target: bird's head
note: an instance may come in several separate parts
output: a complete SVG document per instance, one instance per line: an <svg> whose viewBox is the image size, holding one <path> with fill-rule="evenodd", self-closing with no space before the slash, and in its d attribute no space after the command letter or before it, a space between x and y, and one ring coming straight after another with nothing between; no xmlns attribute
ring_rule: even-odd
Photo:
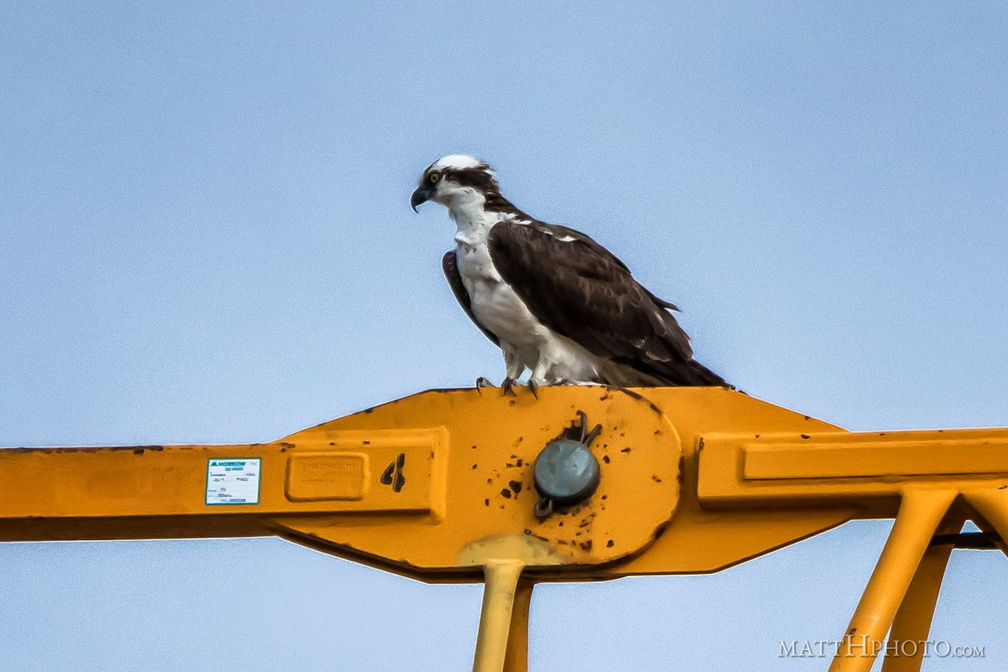
<svg viewBox="0 0 1008 672"><path fill-rule="evenodd" d="M418 187L412 194L410 204L415 213L419 204L432 200L448 207L453 213L466 207L485 207L502 200L497 182L489 165L474 158L462 155L449 155L439 159L426 168L421 176Z"/></svg>

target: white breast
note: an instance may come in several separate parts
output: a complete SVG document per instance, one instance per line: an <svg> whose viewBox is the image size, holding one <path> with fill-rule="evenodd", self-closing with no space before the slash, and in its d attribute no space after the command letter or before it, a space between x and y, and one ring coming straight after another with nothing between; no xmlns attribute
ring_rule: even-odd
<svg viewBox="0 0 1008 672"><path fill-rule="evenodd" d="M541 338L542 327L537 323L524 303L502 279L494 266L487 249L485 237L480 240L461 240L457 239L457 258L460 275L469 295L473 312L480 324L505 341L519 349L533 348Z"/></svg>
<svg viewBox="0 0 1008 672"><path fill-rule="evenodd" d="M498 337L503 348L511 348L526 367L532 370L532 379L541 385L560 381L587 382L597 381L600 362L596 357L574 342L554 333L535 318L521 299L510 286L505 283L494 265L486 243L489 227L484 231L461 231L456 237L457 262L462 281L469 295L473 313L479 323Z"/></svg>

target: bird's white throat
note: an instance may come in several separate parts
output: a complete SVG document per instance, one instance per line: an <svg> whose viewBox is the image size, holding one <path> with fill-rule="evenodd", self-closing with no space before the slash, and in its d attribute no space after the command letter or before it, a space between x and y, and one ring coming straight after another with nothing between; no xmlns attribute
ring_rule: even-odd
<svg viewBox="0 0 1008 672"><path fill-rule="evenodd" d="M457 230L455 241L470 245L484 244L491 227L503 218L503 213L484 210L485 198L479 191L472 189L463 189L450 195L445 204L449 211L449 216L456 222Z"/></svg>

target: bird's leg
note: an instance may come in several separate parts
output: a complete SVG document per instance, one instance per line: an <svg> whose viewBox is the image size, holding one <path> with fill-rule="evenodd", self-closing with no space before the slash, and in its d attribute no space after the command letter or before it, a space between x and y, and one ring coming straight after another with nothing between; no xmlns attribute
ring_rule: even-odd
<svg viewBox="0 0 1008 672"><path fill-rule="evenodd" d="M513 388L524 371L525 367L516 350L502 342L501 346L503 355L505 362L506 376L501 386L503 395L517 396Z"/></svg>
<svg viewBox="0 0 1008 672"><path fill-rule="evenodd" d="M539 360L533 369L528 381L528 388L535 398L538 399L538 389L543 386L552 384L547 377L550 366L546 357L540 354Z"/></svg>

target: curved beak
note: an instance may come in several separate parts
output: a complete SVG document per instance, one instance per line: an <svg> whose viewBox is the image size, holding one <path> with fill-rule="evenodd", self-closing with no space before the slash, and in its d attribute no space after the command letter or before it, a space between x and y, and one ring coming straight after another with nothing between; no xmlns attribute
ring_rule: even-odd
<svg viewBox="0 0 1008 672"><path fill-rule="evenodd" d="M413 192L410 201L410 205L414 212L417 212L417 206L431 199L434 193L434 189L428 186L421 186Z"/></svg>

